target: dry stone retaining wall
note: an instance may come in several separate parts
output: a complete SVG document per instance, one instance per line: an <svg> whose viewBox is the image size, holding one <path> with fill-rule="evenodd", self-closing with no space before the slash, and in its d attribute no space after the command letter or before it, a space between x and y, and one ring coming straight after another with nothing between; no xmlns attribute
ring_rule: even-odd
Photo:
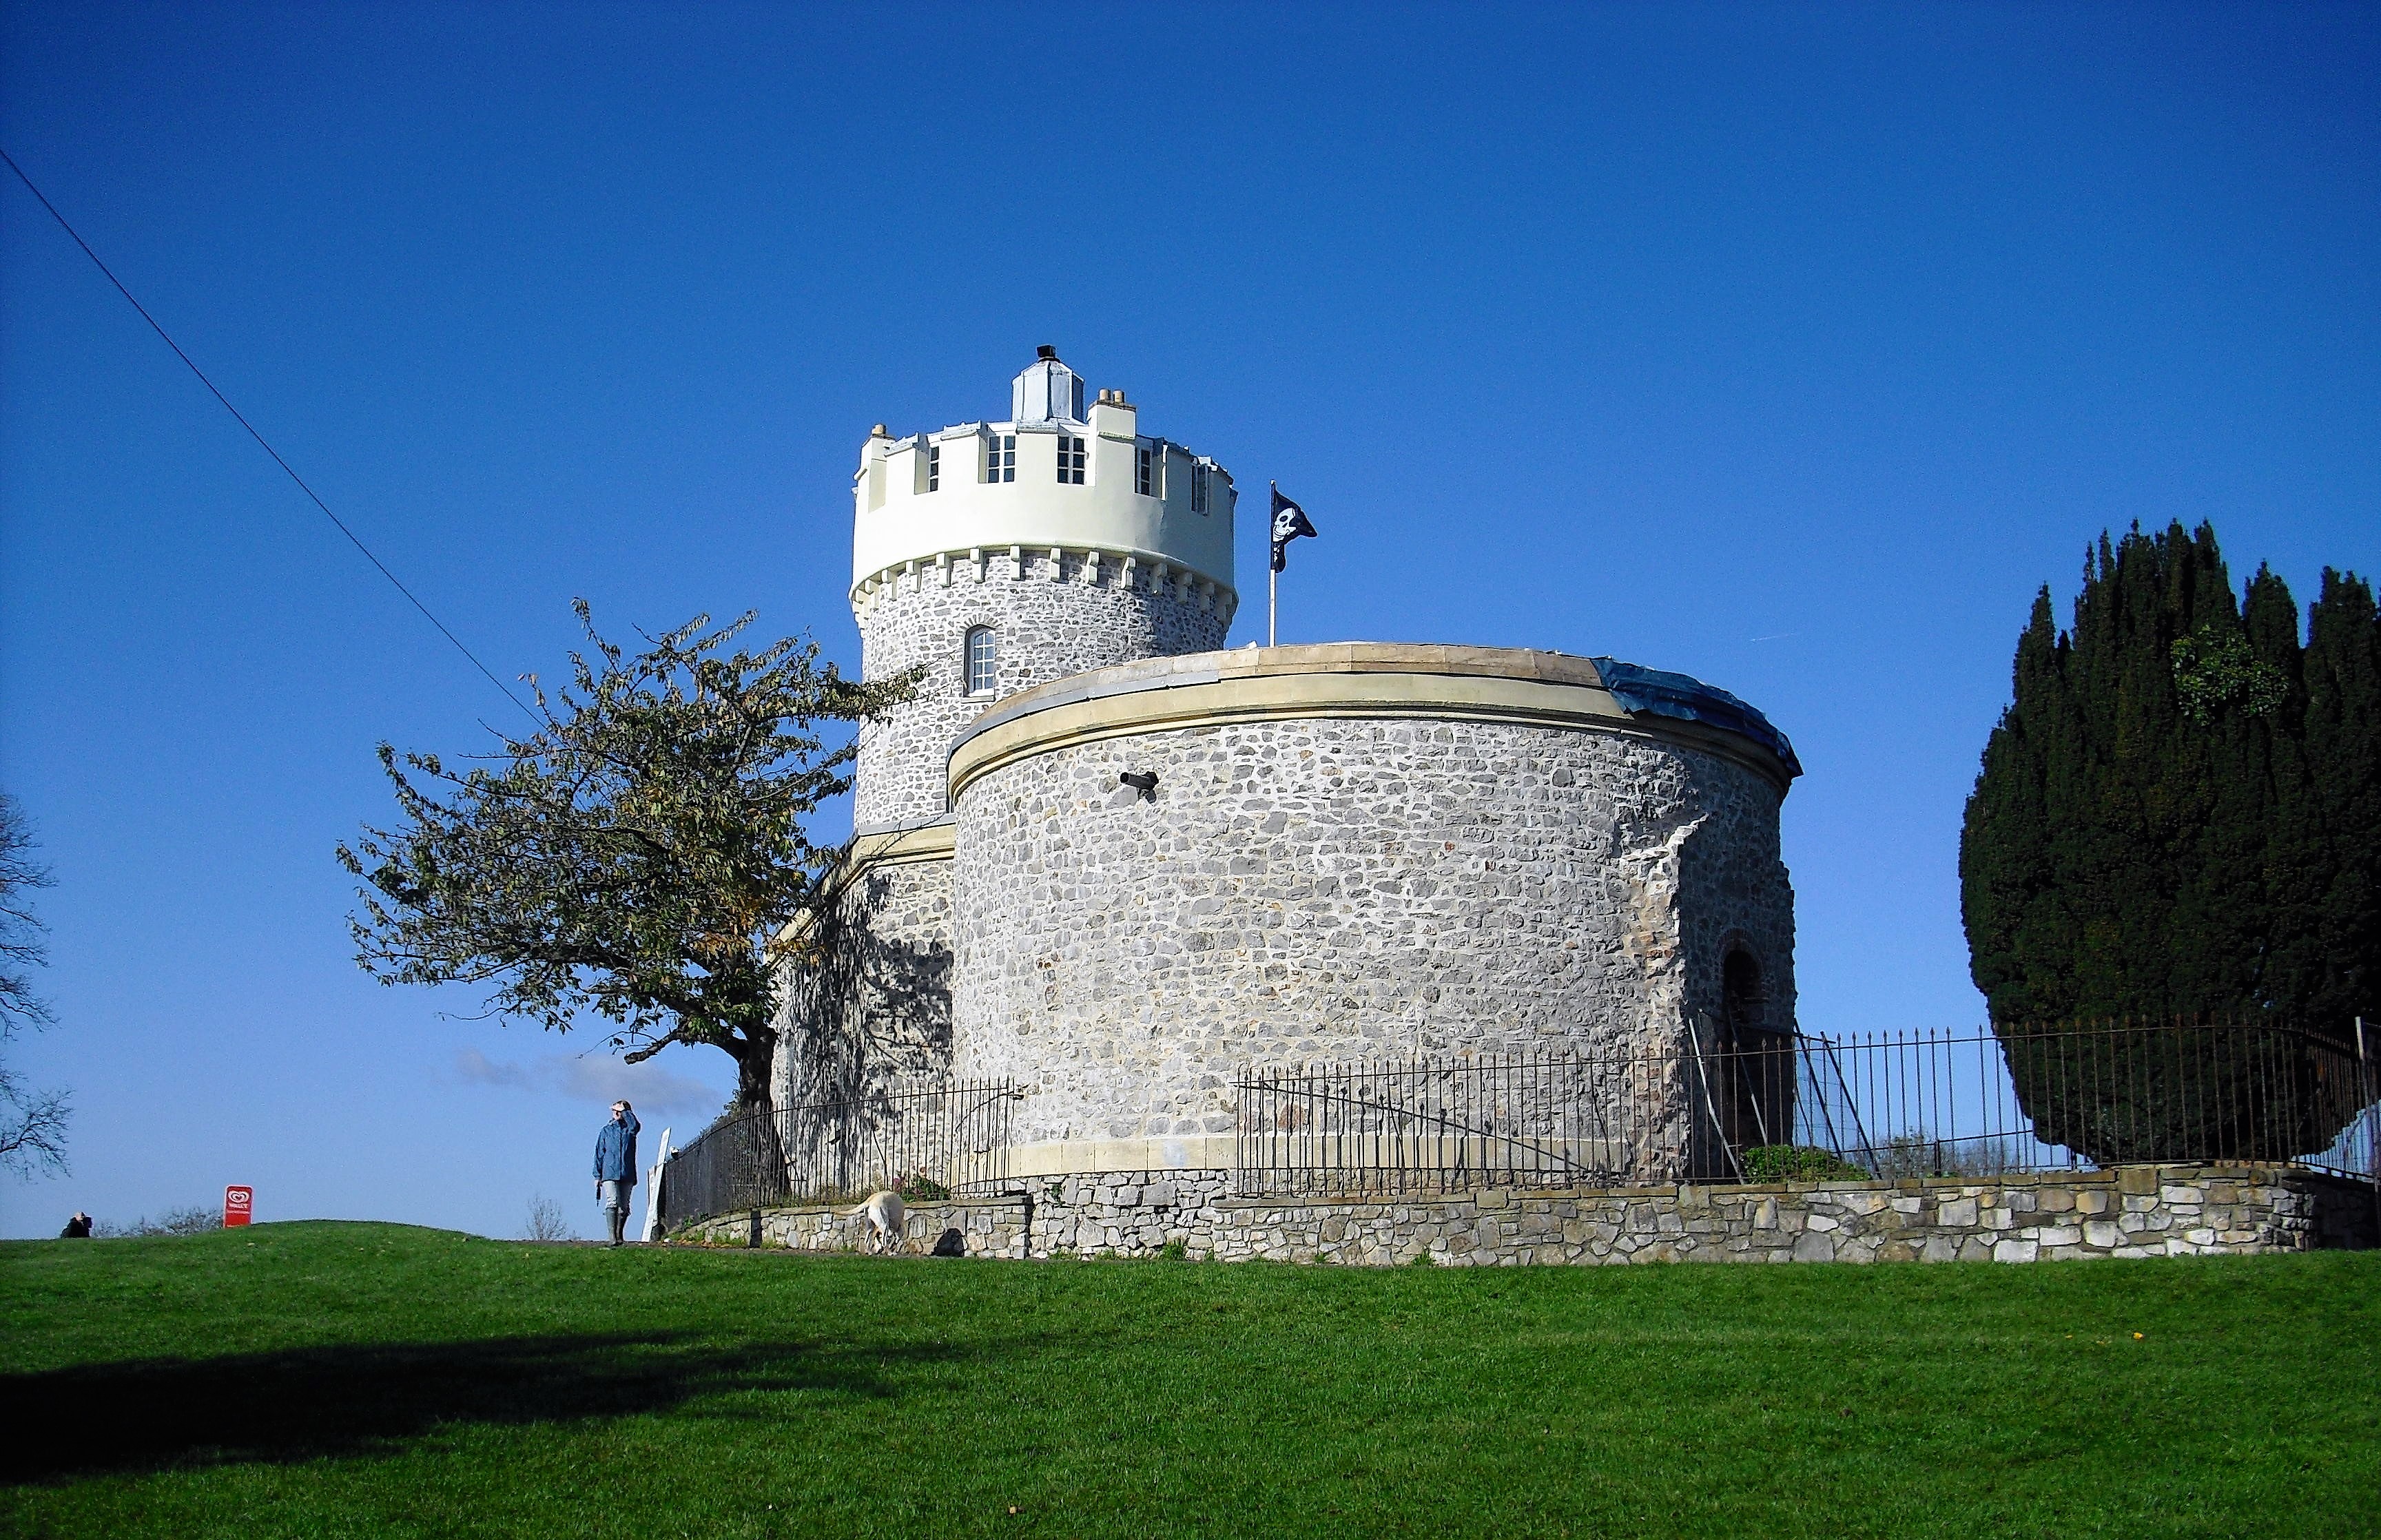
<svg viewBox="0 0 2381 1540"><path fill-rule="evenodd" d="M947 1229L959 1229L969 1255L1159 1255L1171 1242L1189 1258L1395 1265L1424 1255L1448 1266L1720 1262L2033 1261L2280 1253L2381 1244L2370 1190L2362 1184L2288 1167L2128 1167L2110 1171L1764 1186L1696 1186L1574 1192L1501 1191L1364 1202L1229 1198L1227 1172L1106 1173L1023 1183L1028 1196L923 1204L911 1208L905 1250L922 1253ZM861 1224L824 1207L765 1211L763 1244L817 1251L867 1249ZM683 1239L727 1244L747 1243L750 1216L727 1216L692 1228Z"/></svg>

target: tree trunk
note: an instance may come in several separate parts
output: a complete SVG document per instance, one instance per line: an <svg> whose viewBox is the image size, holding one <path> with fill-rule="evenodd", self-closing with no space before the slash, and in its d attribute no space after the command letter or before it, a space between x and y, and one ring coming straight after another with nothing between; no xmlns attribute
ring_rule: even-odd
<svg viewBox="0 0 2381 1540"><path fill-rule="evenodd" d="M769 1109L773 1103L771 1085L775 1043L775 1034L753 1035L728 1046L728 1050L736 1058L738 1068L736 1104L739 1110L761 1110Z"/></svg>

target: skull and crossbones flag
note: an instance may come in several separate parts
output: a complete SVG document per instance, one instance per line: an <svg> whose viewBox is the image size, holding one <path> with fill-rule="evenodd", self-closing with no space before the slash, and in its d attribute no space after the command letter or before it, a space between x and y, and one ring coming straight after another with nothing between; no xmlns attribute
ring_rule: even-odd
<svg viewBox="0 0 2381 1540"><path fill-rule="evenodd" d="M1271 544L1271 571L1277 573L1286 569L1288 542L1299 537L1316 537L1318 533L1299 503L1283 495L1275 485L1272 491Z"/></svg>

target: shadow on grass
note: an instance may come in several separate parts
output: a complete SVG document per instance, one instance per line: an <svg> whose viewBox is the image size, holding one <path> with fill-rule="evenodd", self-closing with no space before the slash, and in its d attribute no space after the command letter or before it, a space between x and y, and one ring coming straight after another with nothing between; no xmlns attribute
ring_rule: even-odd
<svg viewBox="0 0 2381 1540"><path fill-rule="evenodd" d="M900 1388L885 1371L976 1356L976 1349L937 1347L860 1347L787 1342L726 1344L671 1333L504 1338L475 1341L331 1346L201 1359L149 1359L0 1376L0 1404L11 1407L19 1432L0 1444L0 1482L23 1485L104 1472L388 1452L446 1424L516 1425L665 1412L697 1397L745 1391L815 1390L861 1397L894 1397Z"/></svg>

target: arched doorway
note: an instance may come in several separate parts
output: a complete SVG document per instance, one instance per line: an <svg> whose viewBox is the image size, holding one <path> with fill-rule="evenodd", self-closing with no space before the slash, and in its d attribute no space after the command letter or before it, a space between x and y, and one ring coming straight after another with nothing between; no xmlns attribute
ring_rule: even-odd
<svg viewBox="0 0 2381 1540"><path fill-rule="evenodd" d="M1767 993L1760 960L1750 949L1736 944L1724 954L1722 972L1722 1029L1719 1045L1725 1073L1719 1078L1725 1092L1718 1110L1725 1138L1735 1150L1792 1143L1795 1069L1791 1034L1767 1021Z"/></svg>

